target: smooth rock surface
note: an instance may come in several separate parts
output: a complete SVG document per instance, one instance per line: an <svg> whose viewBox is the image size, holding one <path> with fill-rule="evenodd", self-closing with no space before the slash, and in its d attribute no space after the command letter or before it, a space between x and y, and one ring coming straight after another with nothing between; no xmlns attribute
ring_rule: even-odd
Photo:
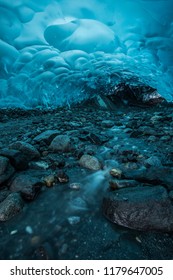
<svg viewBox="0 0 173 280"><path fill-rule="evenodd" d="M30 144L22 141L18 141L10 145L10 148L13 149L21 151L26 157L27 155L28 160L37 159L40 157L40 154L36 148Z"/></svg>
<svg viewBox="0 0 173 280"><path fill-rule="evenodd" d="M57 151L58 153L58 151L67 152L71 149L71 143L70 138L66 135L58 135L58 137L57 135L51 143L49 147L50 149L51 150L55 152Z"/></svg>
<svg viewBox="0 0 173 280"><path fill-rule="evenodd" d="M173 231L173 206L171 202L166 191L163 187L159 186L153 187L144 187L124 189L112 192L107 196L103 200L103 211L105 216L112 222L125 227L133 229L145 231L152 230L163 231L168 232Z"/></svg>
<svg viewBox="0 0 173 280"><path fill-rule="evenodd" d="M41 189L42 185L42 183L38 178L32 177L28 175L17 175L13 181L10 187L10 191L15 192L20 192L22 197L26 200L30 201L33 200Z"/></svg>
<svg viewBox="0 0 173 280"><path fill-rule="evenodd" d="M97 158L93 156L87 155L83 155L80 159L79 163L81 166L91 170L96 171L101 169L101 165Z"/></svg>

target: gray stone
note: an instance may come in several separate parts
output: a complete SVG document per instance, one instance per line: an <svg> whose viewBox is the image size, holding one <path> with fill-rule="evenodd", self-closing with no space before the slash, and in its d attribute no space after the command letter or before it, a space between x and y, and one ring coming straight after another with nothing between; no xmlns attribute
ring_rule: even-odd
<svg viewBox="0 0 173 280"><path fill-rule="evenodd" d="M114 126L114 122L110 120L104 120L103 122L102 120L101 126L104 128L112 128Z"/></svg>
<svg viewBox="0 0 173 280"><path fill-rule="evenodd" d="M40 154L36 148L30 144L22 141L18 141L16 142L12 144L11 144L9 148L21 151L25 156L27 156L28 161L29 160L36 159L40 158Z"/></svg>
<svg viewBox="0 0 173 280"><path fill-rule="evenodd" d="M110 188L113 190L132 187L136 187L140 184L137 181L133 180L111 180L109 183Z"/></svg>
<svg viewBox="0 0 173 280"><path fill-rule="evenodd" d="M173 206L171 202L165 189L161 186L149 187L144 187L123 189L109 193L109 195L104 198L103 203L103 208L104 214L110 221L119 225L133 229L141 230L146 231L151 230L164 231L168 232L173 231Z"/></svg>
<svg viewBox="0 0 173 280"><path fill-rule="evenodd" d="M101 165L99 161L96 157L88 155L84 155L80 158L79 163L81 166L86 168L92 170L96 171L101 169Z"/></svg>
<svg viewBox="0 0 173 280"><path fill-rule="evenodd" d="M162 166L161 160L156 156L151 156L151 157L146 160L145 160L144 164L147 166L153 166L158 167Z"/></svg>
<svg viewBox="0 0 173 280"><path fill-rule="evenodd" d="M20 192L22 197L26 200L30 201L34 199L37 195L39 191L40 191L43 184L43 182L39 179L35 177L32 177L28 175L26 175L20 174L22 175L17 175L14 179L10 187L10 191L15 192Z"/></svg>
<svg viewBox="0 0 173 280"><path fill-rule="evenodd" d="M71 150L71 142L70 138L66 135L59 135L54 138L54 139L51 143L49 147L50 149L51 150L55 152L61 151L63 152L67 152Z"/></svg>
<svg viewBox="0 0 173 280"><path fill-rule="evenodd" d="M47 162L43 161L35 161L37 162L34 161L29 163L29 167L32 169L34 169L43 170L41 169L45 170L49 168L49 164Z"/></svg>
<svg viewBox="0 0 173 280"><path fill-rule="evenodd" d="M6 221L10 219L21 211L23 207L23 201L20 195L21 194L15 193L11 193L4 201L0 203L0 221Z"/></svg>
<svg viewBox="0 0 173 280"><path fill-rule="evenodd" d="M5 157L1 156L0 157L0 185L7 181L13 174L15 170L14 169L11 165L9 159Z"/></svg>
<svg viewBox="0 0 173 280"><path fill-rule="evenodd" d="M52 142L52 140L61 132L58 130L48 130L36 136L33 140L34 141L37 143L39 143L43 141L48 145Z"/></svg>

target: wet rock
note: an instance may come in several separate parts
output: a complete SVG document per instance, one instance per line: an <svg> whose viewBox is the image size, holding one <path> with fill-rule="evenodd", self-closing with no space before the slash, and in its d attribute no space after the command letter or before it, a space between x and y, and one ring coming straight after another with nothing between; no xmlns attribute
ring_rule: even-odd
<svg viewBox="0 0 173 280"><path fill-rule="evenodd" d="M110 138L106 136L108 135L99 135L95 133L87 131L81 131L80 136L79 134L79 139L84 142L88 141L96 145L100 145L108 141L109 139Z"/></svg>
<svg viewBox="0 0 173 280"><path fill-rule="evenodd" d="M41 241L41 237L36 235L37 236L34 236L32 237L30 242L31 244L31 246L38 246L38 245Z"/></svg>
<svg viewBox="0 0 173 280"><path fill-rule="evenodd" d="M120 179L122 175L122 170L121 170L117 168L114 168L110 170L110 175L112 176Z"/></svg>
<svg viewBox="0 0 173 280"><path fill-rule="evenodd" d="M40 154L36 148L30 144L22 141L18 141L16 142L12 144L11 144L9 148L12 149L21 151L27 158L29 161L34 159L38 159L40 158Z"/></svg>
<svg viewBox="0 0 173 280"><path fill-rule="evenodd" d="M47 162L43 161L38 161L36 162L31 162L29 163L29 167L33 169L44 170L48 169L49 168L49 164Z"/></svg>
<svg viewBox="0 0 173 280"><path fill-rule="evenodd" d="M70 151L72 147L71 146L71 142L70 138L66 135L59 135L54 138L54 139L51 143L49 147L50 149L51 150L55 152L61 151L64 152L68 152Z"/></svg>
<svg viewBox="0 0 173 280"><path fill-rule="evenodd" d="M101 122L101 126L104 128L112 128L114 126L114 122L110 120L105 120Z"/></svg>
<svg viewBox="0 0 173 280"><path fill-rule="evenodd" d="M165 186L169 189L173 189L173 184L172 180L173 176L173 168L163 167L153 167L155 166L148 168L143 168L136 170L123 170L123 172L124 178L129 179L133 179L143 183L150 183L156 185L160 185L158 184Z"/></svg>
<svg viewBox="0 0 173 280"><path fill-rule="evenodd" d="M21 175L17 175L12 182L12 183L10 187L10 191L15 192L20 192L22 197L26 200L30 201L34 199L37 195L41 189L41 188L43 184L41 180L35 177L32 177L28 175L23 175L23 174Z"/></svg>
<svg viewBox="0 0 173 280"><path fill-rule="evenodd" d="M0 155L7 157L10 161L11 165L17 170L23 170L27 169L29 161L29 159L21 152L17 150L8 149L4 149L0 151Z"/></svg>
<svg viewBox="0 0 173 280"><path fill-rule="evenodd" d="M54 168L58 168L56 167L60 168L63 168L65 166L65 162L64 157L56 154L49 154L48 159L53 169Z"/></svg>
<svg viewBox="0 0 173 280"><path fill-rule="evenodd" d="M39 143L43 141L48 145L50 145L50 144L52 141L60 132L59 130L48 130L36 136L33 140L34 142Z"/></svg>
<svg viewBox="0 0 173 280"><path fill-rule="evenodd" d="M88 145L86 146L85 147L84 152L81 156L84 154L88 154L92 156L96 154L97 153L97 149L96 145Z"/></svg>
<svg viewBox="0 0 173 280"><path fill-rule="evenodd" d="M53 186L55 182L55 176L53 175L48 175L50 176L46 176L44 179L44 182L47 187L49 188Z"/></svg>
<svg viewBox="0 0 173 280"><path fill-rule="evenodd" d="M90 133L87 137L88 140L92 143L98 145L100 145L108 141L110 139L104 135L99 135L98 137L98 135L94 133Z"/></svg>
<svg viewBox="0 0 173 280"><path fill-rule="evenodd" d="M79 163L80 165L85 168L96 171L101 169L101 165L99 161L96 157L88 155L84 155L80 158Z"/></svg>
<svg viewBox="0 0 173 280"><path fill-rule="evenodd" d="M105 216L112 222L122 226L134 229L147 231L150 230L167 231L165 232L173 231L173 206L170 200L166 191L163 187L159 186L153 187L145 187L122 189L117 191L111 192L108 196L104 198L103 203L103 211Z"/></svg>
<svg viewBox="0 0 173 280"><path fill-rule="evenodd" d="M133 180L112 180L109 182L109 186L111 190L121 189L124 188L135 187L139 185L139 183L137 181Z"/></svg>
<svg viewBox="0 0 173 280"><path fill-rule="evenodd" d="M18 230L14 230L10 232L10 235L14 235L18 233Z"/></svg>
<svg viewBox="0 0 173 280"><path fill-rule="evenodd" d="M33 234L33 230L31 226L26 226L25 231L27 232L25 233L32 234Z"/></svg>
<svg viewBox="0 0 173 280"><path fill-rule="evenodd" d="M0 157L0 185L8 180L13 174L15 170L14 169L11 165L9 159L5 157L1 156Z"/></svg>
<svg viewBox="0 0 173 280"><path fill-rule="evenodd" d="M21 197L20 194L16 193L12 193L8 195L8 196L4 201L0 203L0 221L6 221L10 219L21 211L23 207L23 202Z"/></svg>
<svg viewBox="0 0 173 280"><path fill-rule="evenodd" d="M57 175L56 176L59 182L61 183L65 183L69 182L69 178L67 174L63 171L59 171Z"/></svg>
<svg viewBox="0 0 173 280"><path fill-rule="evenodd" d="M162 166L161 160L156 156L151 156L151 157L146 160L145 160L144 164L146 165L144 166L150 167L148 166L153 166L158 167Z"/></svg>

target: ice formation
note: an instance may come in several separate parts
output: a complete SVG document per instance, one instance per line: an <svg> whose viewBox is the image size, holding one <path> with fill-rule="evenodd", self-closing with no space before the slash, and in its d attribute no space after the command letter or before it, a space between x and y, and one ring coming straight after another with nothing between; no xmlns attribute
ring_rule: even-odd
<svg viewBox="0 0 173 280"><path fill-rule="evenodd" d="M15 106L19 107L54 106L68 104L82 100L100 92L107 94L119 84L124 83L135 85L148 85L154 88L168 100L172 101L173 97L173 6L172 0L85 0L19 0L15 1L5 0L0 0L0 87L0 107Z"/></svg>

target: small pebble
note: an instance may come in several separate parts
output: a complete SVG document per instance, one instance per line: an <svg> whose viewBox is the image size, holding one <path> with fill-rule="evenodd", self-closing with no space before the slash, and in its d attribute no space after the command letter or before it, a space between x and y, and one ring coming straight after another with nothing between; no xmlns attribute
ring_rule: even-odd
<svg viewBox="0 0 173 280"><path fill-rule="evenodd" d="M137 237L135 238L137 242L142 243L142 242L139 237Z"/></svg>
<svg viewBox="0 0 173 280"><path fill-rule="evenodd" d="M17 233L18 231L19 230L14 230L10 232L10 235L13 235Z"/></svg>
<svg viewBox="0 0 173 280"><path fill-rule="evenodd" d="M60 183L65 183L69 182L69 178L67 174L65 172L61 171L59 173L58 171L57 177Z"/></svg>
<svg viewBox="0 0 173 280"><path fill-rule="evenodd" d="M79 183L71 183L70 186L71 189L78 190L81 188L81 184Z"/></svg>
<svg viewBox="0 0 173 280"><path fill-rule="evenodd" d="M46 177L45 176L44 181L45 183L48 188L52 187L55 181L55 179L54 175L50 175Z"/></svg>
<svg viewBox="0 0 173 280"><path fill-rule="evenodd" d="M29 234L33 234L33 231L31 227L29 226L28 225L25 229L25 231Z"/></svg>
<svg viewBox="0 0 173 280"><path fill-rule="evenodd" d="M116 168L117 169L113 168L115 169L110 170L110 175L112 175L112 176L117 178L121 178L122 174L122 171L120 169Z"/></svg>

